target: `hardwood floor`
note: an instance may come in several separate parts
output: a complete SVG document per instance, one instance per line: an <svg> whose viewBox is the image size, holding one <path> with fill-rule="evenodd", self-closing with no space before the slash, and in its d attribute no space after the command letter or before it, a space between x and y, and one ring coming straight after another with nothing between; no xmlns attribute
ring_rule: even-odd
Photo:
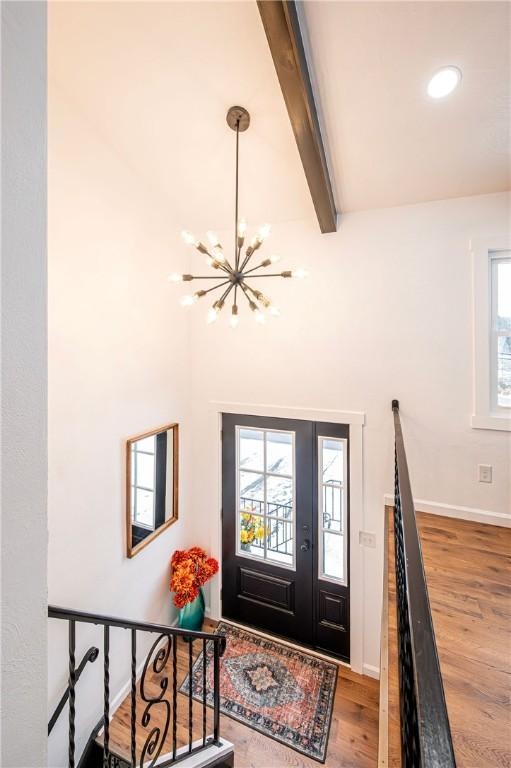
<svg viewBox="0 0 511 768"><path fill-rule="evenodd" d="M326 764L326 768L372 768L376 765L378 741L378 681L355 674L345 667L340 667L336 690ZM279 743L229 718L221 716L221 735L235 745L235 768L317 768L318 763ZM129 759L131 705L128 696L113 716L110 727L110 742L112 749ZM153 720L148 728L143 728L140 722L144 705L139 697L137 705L137 759L140 760L140 753L151 728L159 724L157 710L164 707L153 707ZM188 743L188 698L178 693L178 745ZM179 642L178 649L178 684L182 683L188 671L188 645ZM202 738L202 707L194 701L193 708L193 739ZM207 709L208 734L212 732L212 710ZM154 677L150 683L152 692L158 692L158 680ZM163 753L171 750L171 740L167 737ZM169 666L169 692L171 684L171 664ZM206 622L205 628L213 629L212 622ZM198 646L196 652L201 652Z"/></svg>
<svg viewBox="0 0 511 768"><path fill-rule="evenodd" d="M511 530L422 513L418 513L417 518L432 614L456 759L458 768L509 768L511 762ZM399 755L397 700L397 670L395 666L389 673L389 707L390 711L389 762L391 768L400 764ZM396 625L394 576L389 568L389 635L395 656L395 631ZM390 535L389 550L392 564L393 543Z"/></svg>

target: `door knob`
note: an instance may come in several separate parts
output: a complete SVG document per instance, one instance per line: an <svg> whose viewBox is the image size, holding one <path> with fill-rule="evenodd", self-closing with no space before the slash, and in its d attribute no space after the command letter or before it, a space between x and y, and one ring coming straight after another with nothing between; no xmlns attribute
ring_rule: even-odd
<svg viewBox="0 0 511 768"><path fill-rule="evenodd" d="M305 539L303 543L302 543L300 547L301 551L305 552L309 550L310 548L310 541L307 539Z"/></svg>

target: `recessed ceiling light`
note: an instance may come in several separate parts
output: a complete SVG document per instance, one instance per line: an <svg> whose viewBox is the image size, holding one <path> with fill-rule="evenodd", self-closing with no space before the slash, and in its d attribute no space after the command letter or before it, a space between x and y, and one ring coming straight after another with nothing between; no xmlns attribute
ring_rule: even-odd
<svg viewBox="0 0 511 768"><path fill-rule="evenodd" d="M428 94L431 98L437 99L442 98L450 94L460 83L462 75L461 70L455 66L446 66L437 71L433 76L429 82L427 90Z"/></svg>

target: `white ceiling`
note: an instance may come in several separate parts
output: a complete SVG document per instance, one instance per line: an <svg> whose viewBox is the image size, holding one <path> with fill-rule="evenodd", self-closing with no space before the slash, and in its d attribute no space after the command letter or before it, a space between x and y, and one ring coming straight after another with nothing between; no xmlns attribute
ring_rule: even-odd
<svg viewBox="0 0 511 768"><path fill-rule="evenodd" d="M315 217L289 121L255 2L59 2L49 4L49 41L50 111L53 85L116 150L169 209L169 218L188 228L230 227L233 216L234 135L224 122L228 106L241 102L252 114L252 126L241 138L241 212L255 224ZM509 106L510 6L504 2L307 2L304 11L337 199L342 211L387 206L509 189ZM440 65L457 64L463 71L462 87L445 101L433 102L424 95L428 78Z"/></svg>
<svg viewBox="0 0 511 768"><path fill-rule="evenodd" d="M304 14L338 201L342 211L401 205L424 201L502 191L510 188L510 4L506 2L305 2ZM455 64L463 71L461 87L444 100L432 101L426 94L428 80L439 67Z"/></svg>

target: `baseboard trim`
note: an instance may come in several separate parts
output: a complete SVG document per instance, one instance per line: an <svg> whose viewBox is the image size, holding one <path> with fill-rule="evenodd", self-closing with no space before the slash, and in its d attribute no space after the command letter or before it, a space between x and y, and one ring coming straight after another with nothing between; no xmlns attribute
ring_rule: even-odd
<svg viewBox="0 0 511 768"><path fill-rule="evenodd" d="M379 680L380 676L380 671L379 667L370 664L364 663L363 666L363 674L369 677Z"/></svg>
<svg viewBox="0 0 511 768"><path fill-rule="evenodd" d="M447 517L503 527L511 527L511 515L475 508L459 506L419 499L414 499L415 508L418 511ZM385 494L384 499L386 505L394 506L394 494Z"/></svg>

